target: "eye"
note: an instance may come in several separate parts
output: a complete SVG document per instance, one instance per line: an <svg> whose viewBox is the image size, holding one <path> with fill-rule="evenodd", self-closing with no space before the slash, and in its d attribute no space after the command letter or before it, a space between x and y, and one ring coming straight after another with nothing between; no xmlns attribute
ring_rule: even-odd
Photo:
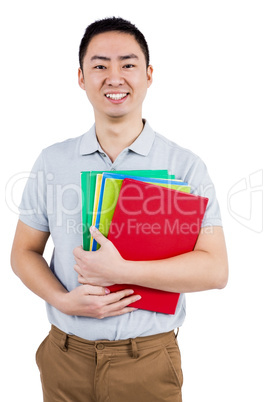
<svg viewBox="0 0 268 402"><path fill-rule="evenodd" d="M103 70L101 69L106 69L106 67L102 65L98 65L94 67L94 69Z"/></svg>
<svg viewBox="0 0 268 402"><path fill-rule="evenodd" d="M132 64L127 64L123 66L123 68L130 69L130 68L134 68L135 66Z"/></svg>

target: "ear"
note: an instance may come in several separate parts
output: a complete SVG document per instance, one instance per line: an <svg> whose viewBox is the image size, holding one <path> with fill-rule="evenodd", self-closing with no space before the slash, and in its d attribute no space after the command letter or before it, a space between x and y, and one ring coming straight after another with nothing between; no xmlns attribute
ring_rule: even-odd
<svg viewBox="0 0 268 402"><path fill-rule="evenodd" d="M84 90L85 90L85 84L84 79L83 72L79 66L78 73L78 82L80 87Z"/></svg>
<svg viewBox="0 0 268 402"><path fill-rule="evenodd" d="M152 65L149 65L147 69L147 87L148 89L151 85L153 81L153 76L152 78L153 73L153 69Z"/></svg>

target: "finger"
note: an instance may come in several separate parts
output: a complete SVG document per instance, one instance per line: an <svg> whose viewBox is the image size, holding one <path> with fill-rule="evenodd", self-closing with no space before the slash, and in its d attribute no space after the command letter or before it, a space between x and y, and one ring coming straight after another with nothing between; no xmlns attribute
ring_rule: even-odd
<svg viewBox="0 0 268 402"><path fill-rule="evenodd" d="M134 303L141 298L139 295L133 295L135 296L126 297L117 302L108 305L105 309L105 316L115 316L125 314L136 310L138 309L134 307L130 307L127 305ZM108 295L107 298L109 297Z"/></svg>
<svg viewBox="0 0 268 402"><path fill-rule="evenodd" d="M107 296L107 302L109 302L111 304L117 303L121 302L121 304L117 306L120 309L136 301L141 299L141 296L139 295L133 295L134 291L130 289L124 289L124 290L112 293L111 294Z"/></svg>
<svg viewBox="0 0 268 402"><path fill-rule="evenodd" d="M133 295L134 291L131 289L126 289L119 291L110 293L107 297L107 301L106 299L107 304L111 304L115 303L128 296Z"/></svg>
<svg viewBox="0 0 268 402"><path fill-rule="evenodd" d="M81 276L82 276L82 272L80 266L77 264L74 265L74 270Z"/></svg>
<svg viewBox="0 0 268 402"><path fill-rule="evenodd" d="M107 288L99 286L95 286L87 284L83 285L84 294L92 295L95 295L99 296L108 295L110 292L111 291Z"/></svg>
<svg viewBox="0 0 268 402"><path fill-rule="evenodd" d="M105 243L109 241L95 226L91 226L90 228L90 232L92 236L101 246L105 244Z"/></svg>
<svg viewBox="0 0 268 402"><path fill-rule="evenodd" d="M89 281L85 279L82 275L79 274L78 277L78 282L81 284L89 284Z"/></svg>
<svg viewBox="0 0 268 402"><path fill-rule="evenodd" d="M123 308L124 308L131 304L136 302L137 301L141 299L141 296L139 295L135 295L127 297L126 297L122 299L118 302L118 306L120 310Z"/></svg>
<svg viewBox="0 0 268 402"><path fill-rule="evenodd" d="M84 250L83 250L82 246L80 246L76 247L73 251L73 254L75 258L75 260L80 260L83 256L86 251Z"/></svg>
<svg viewBox="0 0 268 402"><path fill-rule="evenodd" d="M106 295L110 294L110 292L109 288L96 285L91 284L89 280L84 278L82 275L79 275L78 278L78 282L83 285L89 285L91 288L93 293L90 294L99 295Z"/></svg>

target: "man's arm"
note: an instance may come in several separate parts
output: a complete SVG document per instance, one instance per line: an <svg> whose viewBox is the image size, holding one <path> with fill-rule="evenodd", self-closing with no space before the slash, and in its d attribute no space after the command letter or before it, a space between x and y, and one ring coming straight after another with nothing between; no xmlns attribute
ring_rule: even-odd
<svg viewBox="0 0 268 402"><path fill-rule="evenodd" d="M106 294L105 288L98 286L91 286L89 285L79 286L70 292L65 289L52 272L42 255L50 233L40 231L32 228L20 221L19 220L17 227L11 254L11 264L14 272L23 282L28 288L47 302L61 311L66 314L102 318L108 316L120 315L135 310L126 306L136 300L136 296L132 296L122 299L134 292L126 290L113 294Z"/></svg>
<svg viewBox="0 0 268 402"><path fill-rule="evenodd" d="M212 227L202 229L199 235L194 251L167 259L155 261L127 261L123 259L111 242L102 236L99 231L93 229L92 234L97 241L101 244L101 248L97 251L93 252L84 252L81 247L74 250L75 259L77 263L75 269L79 274L79 282L84 283L97 284L103 286L108 286L114 284L133 284L143 286L174 292L192 292L213 289L220 289L226 286L228 278L228 266L227 255L223 231L221 227Z"/></svg>

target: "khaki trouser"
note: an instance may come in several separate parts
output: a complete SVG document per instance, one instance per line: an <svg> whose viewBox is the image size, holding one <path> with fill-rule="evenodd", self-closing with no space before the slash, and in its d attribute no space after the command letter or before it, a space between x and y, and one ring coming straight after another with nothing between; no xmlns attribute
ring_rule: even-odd
<svg viewBox="0 0 268 402"><path fill-rule="evenodd" d="M40 345L36 354L36 359L40 372L44 398L44 402L154 402L181 402L182 371L180 353L175 336L173 331L162 334L119 341L88 341L74 336L70 336L53 326L50 333Z"/></svg>

